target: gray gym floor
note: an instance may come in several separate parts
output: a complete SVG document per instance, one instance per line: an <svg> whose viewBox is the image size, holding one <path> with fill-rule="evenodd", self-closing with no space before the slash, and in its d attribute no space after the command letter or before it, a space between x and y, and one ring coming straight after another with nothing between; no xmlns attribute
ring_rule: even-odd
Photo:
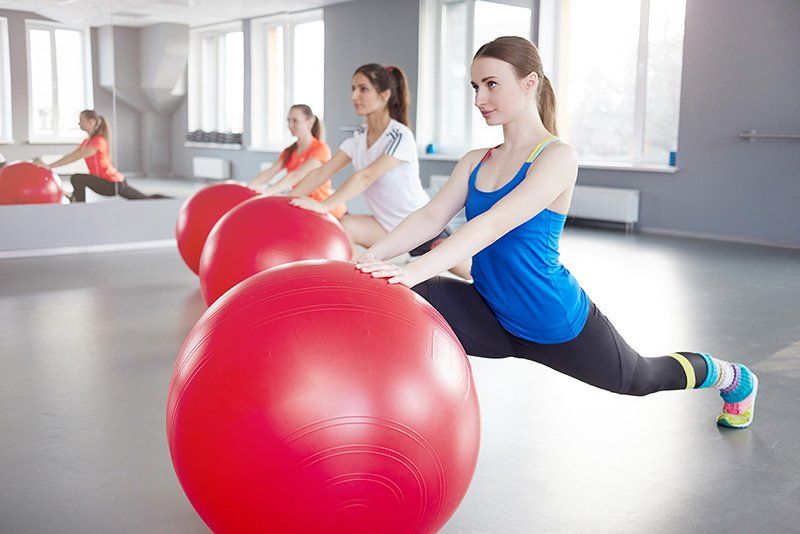
<svg viewBox="0 0 800 534"><path fill-rule="evenodd" d="M445 531L477 533L578 532L800 532L800 434L798 413L800 366L800 251L569 227L563 241L563 260L630 343L648 356L679 350L699 350L750 364L761 380L755 423L748 431L719 429L714 422L722 402L711 391L667 392L641 398L615 396L525 361L471 359L482 410L483 431L479 464L468 494ZM165 440L164 405L173 361L185 335L204 310L195 276L184 266L175 249L2 260L0 270L0 533L207 532L182 493L172 469Z"/></svg>

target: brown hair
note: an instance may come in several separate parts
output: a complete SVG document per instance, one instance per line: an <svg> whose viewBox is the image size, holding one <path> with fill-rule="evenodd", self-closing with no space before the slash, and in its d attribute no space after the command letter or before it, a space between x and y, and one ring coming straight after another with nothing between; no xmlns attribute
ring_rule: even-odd
<svg viewBox="0 0 800 534"><path fill-rule="evenodd" d="M401 68L394 66L385 67L379 64L373 63L360 66L354 73L354 75L360 73L367 77L379 93L388 90L392 91L387 105L390 117L411 128L409 117L410 97L406 76Z"/></svg>
<svg viewBox="0 0 800 534"><path fill-rule="evenodd" d="M312 136L319 140L323 140L324 136L324 126L317 116L313 114L310 106L303 104L296 104L290 107L290 111L295 109L299 110L308 118L314 118L314 122L311 129ZM284 165L288 162L294 152L297 150L299 141L296 141L284 151Z"/></svg>
<svg viewBox="0 0 800 534"><path fill-rule="evenodd" d="M558 135L556 120L556 100L553 88L548 78L544 75L540 56L536 47L529 40L516 36L503 36L481 46L474 56L473 61L481 57L491 57L511 64L514 68L518 78L523 78L532 73L536 73L539 79L537 101L539 114L545 128L553 135Z"/></svg>
<svg viewBox="0 0 800 534"><path fill-rule="evenodd" d="M99 136L110 142L111 131L108 123L104 116L100 115L94 110L88 109L81 111L80 115L89 119L96 120L97 123L94 129L89 135L92 138Z"/></svg>

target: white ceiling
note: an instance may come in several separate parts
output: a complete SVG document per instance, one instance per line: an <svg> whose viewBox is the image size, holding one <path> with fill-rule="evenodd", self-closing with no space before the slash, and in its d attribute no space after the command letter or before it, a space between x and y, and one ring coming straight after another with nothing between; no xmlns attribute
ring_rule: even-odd
<svg viewBox="0 0 800 534"><path fill-rule="evenodd" d="M123 26L144 26L167 22L197 26L289 11L301 11L344 2L349 0L0 0L0 9L6 9L33 12L56 21L80 25L101 26L112 24Z"/></svg>

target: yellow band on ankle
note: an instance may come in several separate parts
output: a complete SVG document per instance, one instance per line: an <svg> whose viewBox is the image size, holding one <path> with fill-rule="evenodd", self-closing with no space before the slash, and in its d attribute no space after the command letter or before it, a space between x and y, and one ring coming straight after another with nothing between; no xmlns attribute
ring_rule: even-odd
<svg viewBox="0 0 800 534"><path fill-rule="evenodd" d="M696 382L696 378L694 370L692 365L689 361L684 355L677 353L673 353L669 355L678 361L683 368L686 375L686 389L694 389Z"/></svg>

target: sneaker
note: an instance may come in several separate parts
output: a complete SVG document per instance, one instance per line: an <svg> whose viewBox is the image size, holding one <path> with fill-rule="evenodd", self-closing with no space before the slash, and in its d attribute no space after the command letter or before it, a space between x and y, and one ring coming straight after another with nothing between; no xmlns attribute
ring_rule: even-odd
<svg viewBox="0 0 800 534"><path fill-rule="evenodd" d="M751 371L753 386L752 392L744 399L737 403L729 403L725 402L723 406L723 412L717 417L717 424L729 428L740 429L748 427L751 423L754 415L754 408L758 387L758 380L756 375Z"/></svg>

